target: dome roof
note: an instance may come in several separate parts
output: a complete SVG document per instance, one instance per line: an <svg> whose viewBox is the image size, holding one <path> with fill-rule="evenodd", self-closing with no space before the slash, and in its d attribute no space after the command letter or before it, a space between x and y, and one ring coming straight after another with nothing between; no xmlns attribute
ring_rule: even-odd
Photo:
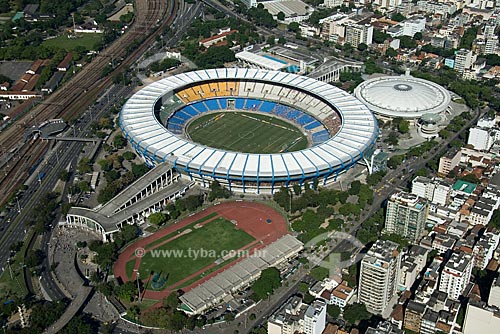
<svg viewBox="0 0 500 334"><path fill-rule="evenodd" d="M423 115L422 114L421 121L423 121L425 123L429 123L436 124L441 122L442 118L443 117L439 115L434 113L427 113Z"/></svg>
<svg viewBox="0 0 500 334"><path fill-rule="evenodd" d="M432 82L406 75L402 76L384 76L368 80L362 83L356 88L355 93L356 97L364 103L374 112L387 117L418 118L427 113L433 113L437 114L443 112L447 107L451 99L450 94L442 87Z"/></svg>

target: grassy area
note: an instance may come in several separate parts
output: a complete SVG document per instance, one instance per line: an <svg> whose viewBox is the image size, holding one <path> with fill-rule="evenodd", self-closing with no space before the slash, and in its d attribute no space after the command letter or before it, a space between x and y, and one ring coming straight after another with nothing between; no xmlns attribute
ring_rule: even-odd
<svg viewBox="0 0 500 334"><path fill-rule="evenodd" d="M151 273L155 272L168 277L167 281L167 285L171 285L196 272L208 266L218 259L224 251L237 250L254 241L254 238L242 230L237 229L231 222L223 218L218 218L198 229L194 229L189 233L167 243L155 249L164 253L154 257L150 251L142 258L139 271L142 273Z"/></svg>
<svg viewBox="0 0 500 334"><path fill-rule="evenodd" d="M134 266L135 268L136 259L134 258L126 263L126 274L128 278L130 278L132 277Z"/></svg>
<svg viewBox="0 0 500 334"><path fill-rule="evenodd" d="M203 223L204 222L212 218L217 216L218 214L217 212L213 212L208 215L204 217L203 217L196 221L190 224L189 224L182 228L164 236L150 243L146 248L146 249L150 249L155 246L169 239L187 229L191 228L197 224Z"/></svg>
<svg viewBox="0 0 500 334"><path fill-rule="evenodd" d="M77 47L81 46L88 50L94 50L95 45L102 40L102 34L92 34L79 34L77 38L68 38L68 35L64 34L52 39L47 40L42 43L45 46L57 47L62 48L68 51L74 50Z"/></svg>
<svg viewBox="0 0 500 334"><path fill-rule="evenodd" d="M307 147L307 138L298 128L287 122L268 115L239 112L224 112L226 113L207 114L196 119L188 125L187 130L192 140L201 144L212 147L226 150L230 150L249 153L275 153L289 151L295 151L303 149Z"/></svg>
<svg viewBox="0 0 500 334"><path fill-rule="evenodd" d="M4 301L10 299L23 298L27 295L28 291L26 286L25 286L23 274L23 255L27 246L26 241L20 251L15 254L10 263L10 270L7 266L4 271L0 277L0 297ZM10 271L12 271L12 276L11 278ZM4 251L9 252L9 249Z"/></svg>

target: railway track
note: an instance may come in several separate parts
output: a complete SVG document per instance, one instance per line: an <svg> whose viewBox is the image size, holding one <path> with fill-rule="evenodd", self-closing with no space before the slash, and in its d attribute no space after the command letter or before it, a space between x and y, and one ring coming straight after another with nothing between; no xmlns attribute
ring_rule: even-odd
<svg viewBox="0 0 500 334"><path fill-rule="evenodd" d="M38 123L55 118L62 118L68 121L75 119L90 105L94 102L98 95L112 84L113 77L119 74L139 58L154 40L155 36L173 21L179 8L179 0L170 1L162 0L136 0L135 5L136 16L131 28L96 57L66 84L47 98L44 102L22 117L12 126L0 133L0 140L5 151L18 147L17 155L13 162L6 165L0 171L0 205L5 204L11 194L29 175L29 170L42 156L48 148L48 144L40 141L33 142L29 141L23 142L24 130ZM103 76L103 72L109 64L115 62L120 63L107 76ZM127 56L130 47L137 45L136 49Z"/></svg>

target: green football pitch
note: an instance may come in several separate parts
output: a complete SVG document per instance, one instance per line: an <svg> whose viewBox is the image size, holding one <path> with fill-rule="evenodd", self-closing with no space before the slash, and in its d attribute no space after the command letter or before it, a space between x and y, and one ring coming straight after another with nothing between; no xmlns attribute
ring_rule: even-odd
<svg viewBox="0 0 500 334"><path fill-rule="evenodd" d="M242 230L237 229L233 223L221 217L212 221L197 229L193 227L190 232L156 248L146 253L141 259L139 271L142 275L148 276L153 273L159 273L167 278L166 286L169 286L205 268L230 251L235 251L239 249L244 248L255 240L252 236Z"/></svg>
<svg viewBox="0 0 500 334"><path fill-rule="evenodd" d="M189 123L187 128L187 132L192 141L211 147L226 150L248 153L277 153L301 150L306 148L308 143L307 137L295 126L287 122L274 117L262 114L239 112L226 112L222 113L214 113L203 115Z"/></svg>

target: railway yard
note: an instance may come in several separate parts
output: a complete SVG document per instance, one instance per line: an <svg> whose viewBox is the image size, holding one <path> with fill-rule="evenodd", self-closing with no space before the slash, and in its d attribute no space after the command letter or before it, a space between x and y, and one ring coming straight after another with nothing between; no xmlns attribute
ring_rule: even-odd
<svg viewBox="0 0 500 334"><path fill-rule="evenodd" d="M0 205L5 204L13 193L29 176L30 169L37 164L49 148L49 143L45 141L31 141L24 138L25 129L47 120L61 118L68 122L77 119L96 99L100 94L111 86L114 77L124 71L136 61L152 43L155 37L172 23L179 8L179 1L143 0L136 0L135 20L130 29L100 53L66 84L17 120L6 129L0 133L0 140L4 152L9 152L10 156L0 167ZM103 71L111 64L117 64L109 75L103 76Z"/></svg>

